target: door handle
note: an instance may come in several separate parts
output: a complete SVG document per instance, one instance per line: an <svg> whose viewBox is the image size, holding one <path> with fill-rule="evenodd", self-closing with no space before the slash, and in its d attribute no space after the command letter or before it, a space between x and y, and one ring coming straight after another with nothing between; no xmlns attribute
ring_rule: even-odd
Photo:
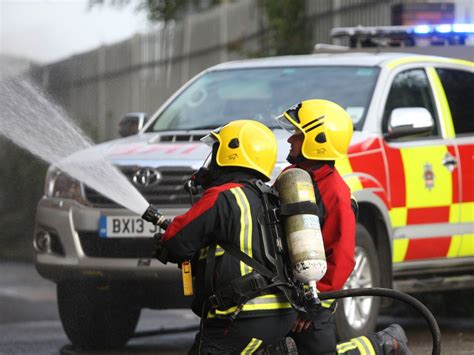
<svg viewBox="0 0 474 355"><path fill-rule="evenodd" d="M457 159L449 153L448 154L447 152L442 161L442 164L451 172L453 172L456 167L457 167L458 163Z"/></svg>

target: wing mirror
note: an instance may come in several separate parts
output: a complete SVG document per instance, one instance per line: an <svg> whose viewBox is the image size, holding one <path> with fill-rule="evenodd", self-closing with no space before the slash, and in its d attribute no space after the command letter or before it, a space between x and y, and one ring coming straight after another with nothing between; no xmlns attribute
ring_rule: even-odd
<svg viewBox="0 0 474 355"><path fill-rule="evenodd" d="M426 108L418 107L408 107L404 108L397 108L392 111L388 123L388 133L384 134L387 139L392 139L410 136L426 136L432 134L434 127L434 120L430 112Z"/></svg>
<svg viewBox="0 0 474 355"><path fill-rule="evenodd" d="M143 128L147 120L147 114L139 112L140 113L129 113L124 116L120 121L118 127L118 132L121 137L125 137L136 134Z"/></svg>

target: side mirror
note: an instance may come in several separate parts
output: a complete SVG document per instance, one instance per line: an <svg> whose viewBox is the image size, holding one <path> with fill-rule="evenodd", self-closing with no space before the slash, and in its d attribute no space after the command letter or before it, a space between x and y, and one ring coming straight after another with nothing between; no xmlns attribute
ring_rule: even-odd
<svg viewBox="0 0 474 355"><path fill-rule="evenodd" d="M434 120L430 112L426 108L418 107L408 107L406 108L397 108L392 111L388 123L388 133L384 135L386 138L391 139L410 136L418 136L429 135L433 132L434 126Z"/></svg>
<svg viewBox="0 0 474 355"><path fill-rule="evenodd" d="M129 113L124 116L120 121L118 127L118 132L121 137L125 137L136 134L143 128L147 120L147 114L139 112L140 113Z"/></svg>

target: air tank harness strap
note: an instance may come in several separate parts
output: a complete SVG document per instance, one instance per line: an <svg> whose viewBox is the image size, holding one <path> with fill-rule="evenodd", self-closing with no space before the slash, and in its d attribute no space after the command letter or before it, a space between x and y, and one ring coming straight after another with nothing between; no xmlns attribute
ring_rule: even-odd
<svg viewBox="0 0 474 355"><path fill-rule="evenodd" d="M303 202L299 202L288 204L282 204L280 207L280 215L285 216L291 216L295 215L306 214L319 215L319 211L318 207L314 202L308 201L301 201Z"/></svg>
<svg viewBox="0 0 474 355"><path fill-rule="evenodd" d="M229 284L209 293L213 294L209 298L210 308L215 309L224 310L234 306L239 306L244 304L251 299L264 294L269 293L271 288L278 285L272 282L274 274L264 266L243 252L232 244L221 243L220 246L231 255L248 265L252 267L255 271L240 277L233 279ZM209 262L209 259L215 259L215 255L208 253L208 261L206 265L206 286L212 285L212 281L207 280L212 277L212 273L208 270L214 270L208 267L213 266L214 262Z"/></svg>

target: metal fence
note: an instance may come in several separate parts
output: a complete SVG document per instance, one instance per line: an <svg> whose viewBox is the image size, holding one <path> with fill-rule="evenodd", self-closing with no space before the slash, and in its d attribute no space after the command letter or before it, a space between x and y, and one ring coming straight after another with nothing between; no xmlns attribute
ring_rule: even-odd
<svg viewBox="0 0 474 355"><path fill-rule="evenodd" d="M205 13L194 14L157 32L136 36L123 42L99 48L44 67L36 68L35 73L46 89L96 141L103 141L117 136L117 124L124 113L136 111L152 113L178 88L191 77L207 67L226 61L246 57L263 49L266 44L268 30L264 11L259 6L257 0L242 0L219 6ZM386 25L391 24L391 6L408 1L401 0L306 0L306 12L310 24L313 43L330 43L329 30L335 26ZM456 0L459 10L464 17L470 15L466 9L474 9L471 0Z"/></svg>

